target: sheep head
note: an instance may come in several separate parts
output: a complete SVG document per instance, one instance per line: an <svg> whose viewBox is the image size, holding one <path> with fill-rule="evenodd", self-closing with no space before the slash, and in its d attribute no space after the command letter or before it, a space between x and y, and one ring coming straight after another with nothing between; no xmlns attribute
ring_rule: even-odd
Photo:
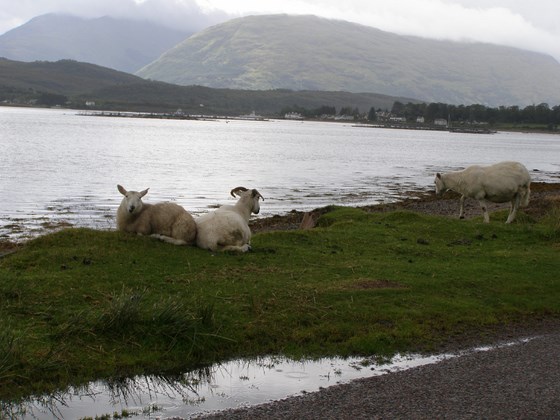
<svg viewBox="0 0 560 420"><path fill-rule="evenodd" d="M229 192L233 197L240 196L240 201L244 200L251 201L251 213L258 214L260 210L260 206L259 201L261 198L264 202L264 197L255 189L250 190L244 187L239 187L234 188Z"/></svg>
<svg viewBox="0 0 560 420"><path fill-rule="evenodd" d="M435 192L437 196L440 196L447 190L441 174L437 173L434 181L435 185Z"/></svg>
<svg viewBox="0 0 560 420"><path fill-rule="evenodd" d="M125 209L127 213L131 214L138 214L141 210L143 205L142 201L142 197L148 193L149 188L146 189L139 192L137 191L128 191L123 187L121 185L117 185L118 190L124 197L121 203L120 207Z"/></svg>

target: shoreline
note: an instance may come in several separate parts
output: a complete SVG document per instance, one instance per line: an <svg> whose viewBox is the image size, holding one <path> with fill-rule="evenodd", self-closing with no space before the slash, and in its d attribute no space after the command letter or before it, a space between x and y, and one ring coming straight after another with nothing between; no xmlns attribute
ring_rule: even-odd
<svg viewBox="0 0 560 420"><path fill-rule="evenodd" d="M444 193L441 197L437 197L434 191L418 190L407 191L403 198L394 202L355 207L368 212L412 211L437 216L453 217L458 218L460 194L450 191ZM560 206L560 183L535 182L531 183L531 195L528 207L519 210L533 218L538 219L554 206ZM330 206L326 206L307 212L293 210L285 215L277 215L267 218L251 220L250 224L253 234L279 230L294 230L300 228L305 214L311 214L313 218L317 218L328 210ZM470 219L483 216L478 203L475 199L465 199L465 218ZM505 203L489 203L489 213L500 210L509 209L509 202ZM491 217L491 222L497 219Z"/></svg>
<svg viewBox="0 0 560 420"><path fill-rule="evenodd" d="M545 124L541 127L519 126L496 126L492 125L482 127L458 125L448 127L444 126L408 124L403 125L392 123L383 123L369 122L362 120L309 119L289 119L279 116L242 115L238 116L210 115L192 114L178 114L171 111L167 112L145 111L134 111L117 109L113 110L109 110L58 106L41 106L22 104L4 104L0 103L0 107L14 108L57 109L76 111L84 115L89 114L92 116L103 115L101 116L124 117L153 118L166 119L184 119L205 121L210 120L226 120L261 121L278 120L308 122L324 122L341 123L346 124L351 123L358 127L412 130L443 131L448 131L452 133L464 134L493 134L499 132L532 133L537 134L553 134L560 135L560 130L549 130ZM456 120L454 124L459 124Z"/></svg>
<svg viewBox="0 0 560 420"><path fill-rule="evenodd" d="M439 216L452 217L458 217L459 207L459 194L449 191L438 198L433 191L419 190L412 190L405 193L404 197L394 202L354 207L369 212L384 212L404 210ZM253 234L276 231L296 230L302 228L310 228L302 225L306 213L315 221L322 214L327 213L332 206L325 206L307 212L294 209L285 214L253 219L248 223ZM531 217L537 219L543 216L552 206L560 206L560 183L535 182L531 183L531 195L529 205L521 211ZM29 240L15 241L0 238L0 258L15 252ZM465 199L465 219L482 216L478 201L471 199ZM509 203L489 203L489 213L509 208ZM53 230L45 229L44 234L52 234ZM62 228L71 228L72 225L63 224Z"/></svg>

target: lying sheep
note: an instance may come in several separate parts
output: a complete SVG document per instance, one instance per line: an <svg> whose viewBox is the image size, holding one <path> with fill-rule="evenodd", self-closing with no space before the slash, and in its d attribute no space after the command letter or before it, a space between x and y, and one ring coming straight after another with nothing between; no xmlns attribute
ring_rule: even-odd
<svg viewBox="0 0 560 420"><path fill-rule="evenodd" d="M488 166L473 165L461 171L450 172L445 174L437 173L435 180L436 194L440 195L449 189L462 194L460 201L460 218L464 218L464 201L465 197L473 198L479 201L484 214L484 222L489 224L489 217L486 201L497 203L511 202L511 208L506 223L510 223L515 219L517 211L520 206L527 206L529 201L531 178L527 169L519 162L502 162Z"/></svg>
<svg viewBox="0 0 560 420"><path fill-rule="evenodd" d="M192 216L182 207L174 203L166 202L154 204L143 203L142 198L147 194L148 189L139 192L135 191L128 191L120 185L117 185L118 190L124 197L117 211L117 229L121 231L134 233L151 236L175 245L187 245L194 244L196 236L196 225Z"/></svg>
<svg viewBox="0 0 560 420"><path fill-rule="evenodd" d="M245 252L251 249L250 245L251 231L248 224L251 213L258 214L260 210L259 199L265 200L260 193L255 189L249 190L244 187L237 187L230 191L232 197L239 196L239 199L235 205L224 205L213 212L201 216L196 219L197 229L197 236L196 243L198 247L214 251L230 251Z"/></svg>

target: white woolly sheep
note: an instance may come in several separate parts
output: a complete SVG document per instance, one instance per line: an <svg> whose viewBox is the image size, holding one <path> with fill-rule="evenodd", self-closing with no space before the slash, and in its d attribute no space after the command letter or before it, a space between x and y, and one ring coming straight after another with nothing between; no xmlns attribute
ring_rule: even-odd
<svg viewBox="0 0 560 420"><path fill-rule="evenodd" d="M529 201L531 177L525 166L518 162L507 161L488 166L473 165L463 170L443 174L437 173L435 180L436 194L440 195L449 189L461 193L459 218L464 218L464 201L465 197L476 199L480 203L484 216L484 222L489 224L489 216L486 202L503 203L510 201L511 207L506 223L510 223L515 219L517 211L520 206L527 206Z"/></svg>
<svg viewBox="0 0 560 420"><path fill-rule="evenodd" d="M210 250L214 252L219 251L230 251L245 252L251 249L250 245L251 231L248 224L251 213L258 214L260 210L259 199L265 200L260 193L255 189L248 190L246 187L238 187L231 190L230 194L234 197L239 195L239 199L235 205L224 205L214 211L199 217L195 219L197 226L197 236L196 243L198 247Z"/></svg>
<svg viewBox="0 0 560 420"><path fill-rule="evenodd" d="M118 190L124 197L117 211L117 230L151 236L175 245L187 245L194 244L196 236L196 225L192 216L181 206L175 203L165 202L153 204L143 203L142 198L147 194L148 189L139 192L135 191L128 191L120 185L117 185Z"/></svg>

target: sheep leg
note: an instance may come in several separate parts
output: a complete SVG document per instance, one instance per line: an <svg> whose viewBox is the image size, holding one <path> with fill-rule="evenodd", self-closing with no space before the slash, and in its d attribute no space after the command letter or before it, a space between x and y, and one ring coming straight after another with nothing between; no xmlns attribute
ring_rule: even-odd
<svg viewBox="0 0 560 420"><path fill-rule="evenodd" d="M178 245L186 245L187 243L186 241L178 239L173 238L165 235L157 234L151 234L150 236L152 237L171 244Z"/></svg>
<svg viewBox="0 0 560 420"><path fill-rule="evenodd" d="M464 205L465 197L463 194L460 199L460 210L459 217L460 219L464 219L465 218L464 213Z"/></svg>
<svg viewBox="0 0 560 420"><path fill-rule="evenodd" d="M489 220L489 215L488 211L487 204L486 200L479 200L479 203L483 212L484 219L484 223L489 223L490 219Z"/></svg>
<svg viewBox="0 0 560 420"><path fill-rule="evenodd" d="M518 209L520 204L521 198L519 194L516 194L515 198L511 202L510 212L506 221L506 225L514 221Z"/></svg>
<svg viewBox="0 0 560 420"><path fill-rule="evenodd" d="M221 247L221 251L225 251L242 252L247 252L251 250L251 246L249 244L245 244L241 246L232 245Z"/></svg>

